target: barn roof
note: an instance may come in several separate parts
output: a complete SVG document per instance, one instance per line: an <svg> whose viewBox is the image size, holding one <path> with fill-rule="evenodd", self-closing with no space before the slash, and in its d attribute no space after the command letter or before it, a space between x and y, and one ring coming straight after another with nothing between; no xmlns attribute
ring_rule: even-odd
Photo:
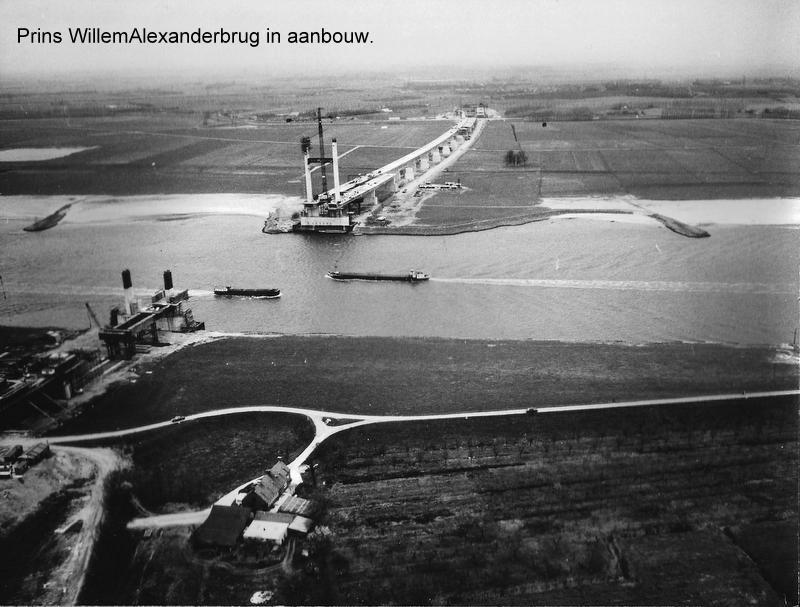
<svg viewBox="0 0 800 607"><path fill-rule="evenodd" d="M231 506L213 505L207 518L200 527L198 527L193 536L193 540L196 545L229 547L234 546L249 520L250 510L239 506Z"/></svg>
<svg viewBox="0 0 800 607"><path fill-rule="evenodd" d="M279 509L280 511L308 517L312 514L316 508L316 506L312 501L293 495L283 503Z"/></svg>
<svg viewBox="0 0 800 607"><path fill-rule="evenodd" d="M280 485L285 486L287 485L290 478L290 471L287 465L282 461L278 461L269 471L269 476L273 477Z"/></svg>
<svg viewBox="0 0 800 607"><path fill-rule="evenodd" d="M262 541L269 541L282 542L287 534L289 526L295 517L289 514L279 513L257 512L255 518L250 524L244 532L244 538Z"/></svg>
<svg viewBox="0 0 800 607"><path fill-rule="evenodd" d="M314 521L309 518L301 516L295 516L292 522L289 527L290 530L296 531L303 534L307 534L314 525Z"/></svg>

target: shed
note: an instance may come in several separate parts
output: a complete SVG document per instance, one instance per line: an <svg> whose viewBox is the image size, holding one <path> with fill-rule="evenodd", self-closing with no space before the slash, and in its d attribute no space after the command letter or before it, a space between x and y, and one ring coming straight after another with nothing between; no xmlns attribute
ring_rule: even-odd
<svg viewBox="0 0 800 607"><path fill-rule="evenodd" d="M301 516L295 516L293 521L289 526L289 530L295 532L305 535L311 530L314 524L313 520L309 518Z"/></svg>
<svg viewBox="0 0 800 607"><path fill-rule="evenodd" d="M25 451L20 457L21 460L25 460L28 466L32 466L51 454L49 444L45 443L38 443Z"/></svg>
<svg viewBox="0 0 800 607"><path fill-rule="evenodd" d="M197 528L192 537L192 541L196 547L233 547L241 535L247 524L250 517L250 510L239 506L231 506L213 505L207 519Z"/></svg>
<svg viewBox="0 0 800 607"><path fill-rule="evenodd" d="M293 521L294 515L283 513L278 513L258 512L253 520L245 530L243 535L246 540L252 540L262 542L271 541L280 544L284 541L288 533L289 526Z"/></svg>
<svg viewBox="0 0 800 607"><path fill-rule="evenodd" d="M11 464L23 453L23 449L21 445L15 445L5 449L0 456L0 463L7 464Z"/></svg>

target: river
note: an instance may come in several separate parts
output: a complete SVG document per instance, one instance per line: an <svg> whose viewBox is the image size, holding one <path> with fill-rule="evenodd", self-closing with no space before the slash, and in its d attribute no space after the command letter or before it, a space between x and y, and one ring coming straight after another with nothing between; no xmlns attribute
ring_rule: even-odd
<svg viewBox="0 0 800 607"><path fill-rule="evenodd" d="M16 326L88 327L85 301L106 321L111 306L122 303L121 270L130 268L136 292L144 296L161 286L162 271L171 268L176 288L190 288L192 313L211 330L238 332L319 333L358 335L629 342L700 341L746 344L788 343L798 322L798 201L737 201L652 202L658 212L702 221L712 237L701 239L682 238L652 220L614 215L566 218L461 235L431 237L303 235L265 235L259 230L269 209L293 207L297 200L266 196L205 195L150 197L0 197L0 269L6 297L0 300L0 322ZM334 267L343 270L404 271L413 268L430 272L433 279L424 284L337 282L324 277ZM213 287L279 287L284 294L279 300L215 299ZM70 201L74 205L58 227L39 233L24 233L21 227ZM767 226L758 220L760 208L769 210Z"/></svg>

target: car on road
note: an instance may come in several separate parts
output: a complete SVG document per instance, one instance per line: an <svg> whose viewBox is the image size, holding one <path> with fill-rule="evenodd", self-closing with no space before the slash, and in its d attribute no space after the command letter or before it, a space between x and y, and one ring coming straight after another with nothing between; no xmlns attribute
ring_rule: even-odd
<svg viewBox="0 0 800 607"><path fill-rule="evenodd" d="M526 414L531 415L535 415L539 413L538 409L534 408L529 408L526 410Z"/></svg>
<svg viewBox="0 0 800 607"><path fill-rule="evenodd" d="M185 420L186 419L185 416L179 415L175 415L171 420L172 423L179 423Z"/></svg>

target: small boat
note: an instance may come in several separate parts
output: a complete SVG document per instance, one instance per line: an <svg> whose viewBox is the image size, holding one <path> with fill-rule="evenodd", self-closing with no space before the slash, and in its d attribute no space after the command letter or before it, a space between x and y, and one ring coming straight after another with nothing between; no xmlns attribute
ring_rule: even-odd
<svg viewBox="0 0 800 607"><path fill-rule="evenodd" d="M391 274L369 273L347 272L332 271L327 273L327 276L336 280L358 280L381 281L419 282L428 280L431 276L424 272L414 270L410 270L407 274Z"/></svg>
<svg viewBox="0 0 800 607"><path fill-rule="evenodd" d="M228 286L224 288L215 288L213 293L217 296L225 296L229 297L234 296L252 297L259 298L277 298L281 296L281 290L272 288L260 289L251 289L235 288Z"/></svg>

